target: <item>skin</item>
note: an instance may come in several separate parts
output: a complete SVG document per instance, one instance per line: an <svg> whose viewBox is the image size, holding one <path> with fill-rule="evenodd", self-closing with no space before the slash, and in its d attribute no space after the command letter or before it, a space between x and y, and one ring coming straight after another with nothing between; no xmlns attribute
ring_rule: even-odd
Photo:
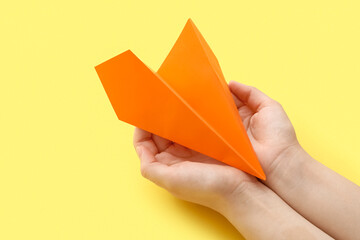
<svg viewBox="0 0 360 240"><path fill-rule="evenodd" d="M360 235L360 188L356 185L319 163L306 153L297 140L294 129L284 110L280 104L263 93L256 88L231 81L229 87L249 137L255 151L267 177L267 181L261 181L254 177L237 169L185 147L140 129L136 128L134 135L134 146L141 161L141 174L146 178L167 190L175 196L181 199L206 206L222 214L248 239L357 239Z"/></svg>

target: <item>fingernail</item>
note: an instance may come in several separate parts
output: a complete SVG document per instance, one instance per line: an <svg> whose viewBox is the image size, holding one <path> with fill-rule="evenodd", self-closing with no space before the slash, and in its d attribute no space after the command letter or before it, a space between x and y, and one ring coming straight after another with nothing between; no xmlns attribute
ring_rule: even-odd
<svg viewBox="0 0 360 240"><path fill-rule="evenodd" d="M135 147L137 148L135 149L138 156L139 157L141 157L142 151L141 147L137 146L139 147Z"/></svg>

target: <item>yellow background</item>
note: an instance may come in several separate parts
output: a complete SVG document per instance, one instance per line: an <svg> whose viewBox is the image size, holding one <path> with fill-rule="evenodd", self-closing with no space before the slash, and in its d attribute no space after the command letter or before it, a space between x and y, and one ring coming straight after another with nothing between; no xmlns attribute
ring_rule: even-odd
<svg viewBox="0 0 360 240"><path fill-rule="evenodd" d="M156 70L167 55L189 17L191 17L217 56L227 80L235 80L255 86L282 103L294 124L301 143L316 159L360 185L360 109L360 6L358 1L196 1L192 0L172 1L5 1L1 3L0 16L0 239L208 239L240 239L240 235L222 216L205 208L181 201L141 177L138 160L132 146L133 127L118 121L93 67L129 48L149 66Z"/></svg>

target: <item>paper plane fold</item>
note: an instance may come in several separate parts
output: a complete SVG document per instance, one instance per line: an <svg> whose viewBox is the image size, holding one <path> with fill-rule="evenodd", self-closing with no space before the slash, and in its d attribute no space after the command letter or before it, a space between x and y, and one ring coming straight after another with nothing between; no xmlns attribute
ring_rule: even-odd
<svg viewBox="0 0 360 240"><path fill-rule="evenodd" d="M264 180L266 178L248 137L216 57L190 18L169 54L159 69L157 73L149 68L129 50L97 66L96 70L113 107L119 119L130 124L175 142L242 170Z"/></svg>

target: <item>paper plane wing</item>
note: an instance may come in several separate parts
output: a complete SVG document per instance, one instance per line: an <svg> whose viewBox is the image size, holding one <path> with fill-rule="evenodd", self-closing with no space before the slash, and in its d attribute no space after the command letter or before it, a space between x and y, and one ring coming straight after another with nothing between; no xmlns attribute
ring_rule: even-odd
<svg viewBox="0 0 360 240"><path fill-rule="evenodd" d="M265 175L259 163L247 134L221 70L220 66L215 56L207 43L191 19L189 19L178 39L158 71L158 73L194 110L207 124L223 143L222 147L232 150L228 154L215 158L221 161L245 171L264 180Z"/></svg>

